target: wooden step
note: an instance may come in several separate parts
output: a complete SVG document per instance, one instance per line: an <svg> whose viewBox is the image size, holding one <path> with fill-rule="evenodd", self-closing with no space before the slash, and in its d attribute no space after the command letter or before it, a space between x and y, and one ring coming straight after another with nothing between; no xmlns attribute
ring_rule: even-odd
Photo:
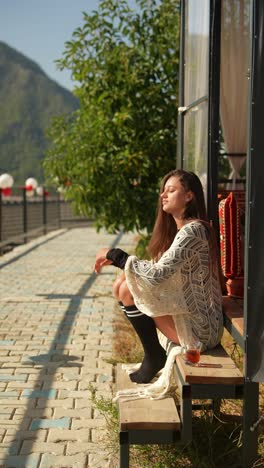
<svg viewBox="0 0 264 468"><path fill-rule="evenodd" d="M181 374L182 378L186 383L193 384L231 384L238 385L244 383L243 375L234 362L228 355L221 345L220 345L213 349L201 354L201 358L198 365L192 365L186 362L182 356L180 355L176 357L177 369Z"/></svg>
<svg viewBox="0 0 264 468"><path fill-rule="evenodd" d="M119 399L118 403L119 409L119 417L120 431L135 430L180 430L181 425L174 399L171 397L160 400L142 399L128 401L124 401L124 399ZM127 373L127 372L122 369L122 364L118 364L116 371L116 389L120 390L132 388L136 388L138 384L132 383Z"/></svg>

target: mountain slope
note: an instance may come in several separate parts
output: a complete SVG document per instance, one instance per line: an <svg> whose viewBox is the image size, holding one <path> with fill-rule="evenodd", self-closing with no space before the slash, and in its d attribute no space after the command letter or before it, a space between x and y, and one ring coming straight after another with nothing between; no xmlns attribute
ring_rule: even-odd
<svg viewBox="0 0 264 468"><path fill-rule="evenodd" d="M26 178L32 176L37 178L39 182L43 182L43 176L41 164L46 149L49 143L45 135L46 130L50 125L53 117L69 113L78 108L78 102L71 92L65 89L49 78L36 63L2 42L0 42L0 158L0 174L7 171L13 175L16 185L23 184Z"/></svg>

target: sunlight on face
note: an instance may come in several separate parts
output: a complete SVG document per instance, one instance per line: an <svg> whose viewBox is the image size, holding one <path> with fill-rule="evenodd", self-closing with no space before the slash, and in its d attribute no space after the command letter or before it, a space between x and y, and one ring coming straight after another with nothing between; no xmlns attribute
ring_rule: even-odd
<svg viewBox="0 0 264 468"><path fill-rule="evenodd" d="M186 192L180 181L179 177L173 176L167 180L165 184L164 189L160 196L163 210L167 213L171 214L175 218L181 218L183 215L185 210L186 204L191 198L191 192Z"/></svg>

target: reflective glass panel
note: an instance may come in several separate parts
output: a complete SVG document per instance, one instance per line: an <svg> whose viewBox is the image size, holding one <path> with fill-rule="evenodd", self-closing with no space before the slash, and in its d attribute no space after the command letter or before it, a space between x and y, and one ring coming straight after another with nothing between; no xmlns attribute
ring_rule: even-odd
<svg viewBox="0 0 264 468"><path fill-rule="evenodd" d="M195 172L201 179L205 190L206 190L207 176L208 116L208 65L209 43L209 20L210 4L209 0L187 0L185 3L185 52L184 85L184 106L187 109L184 115L184 126L183 165L184 169Z"/></svg>
<svg viewBox="0 0 264 468"><path fill-rule="evenodd" d="M185 97L185 106L187 106L201 97L208 94L208 64L209 42L209 0L188 0L185 4L185 53L185 67L184 71L185 79L184 91Z"/></svg>
<svg viewBox="0 0 264 468"><path fill-rule="evenodd" d="M205 189L206 188L207 168L207 152L208 140L207 136L208 128L208 102L204 102L191 109L186 114L184 124L184 164L183 162L184 169L195 172L200 178Z"/></svg>

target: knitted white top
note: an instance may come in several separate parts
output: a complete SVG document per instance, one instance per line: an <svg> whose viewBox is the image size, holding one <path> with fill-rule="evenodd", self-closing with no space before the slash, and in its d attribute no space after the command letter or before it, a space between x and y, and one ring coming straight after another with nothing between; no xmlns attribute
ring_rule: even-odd
<svg viewBox="0 0 264 468"><path fill-rule="evenodd" d="M208 348L212 348L220 342L223 331L222 296L217 263L210 261L209 244L209 234L204 224L198 221L194 221L187 224L178 231L172 244L157 262L141 260L134 256L129 256L125 266L126 280L137 307L144 313L152 317L166 315L172 315L181 345L188 343L193 335L197 338Z"/></svg>

